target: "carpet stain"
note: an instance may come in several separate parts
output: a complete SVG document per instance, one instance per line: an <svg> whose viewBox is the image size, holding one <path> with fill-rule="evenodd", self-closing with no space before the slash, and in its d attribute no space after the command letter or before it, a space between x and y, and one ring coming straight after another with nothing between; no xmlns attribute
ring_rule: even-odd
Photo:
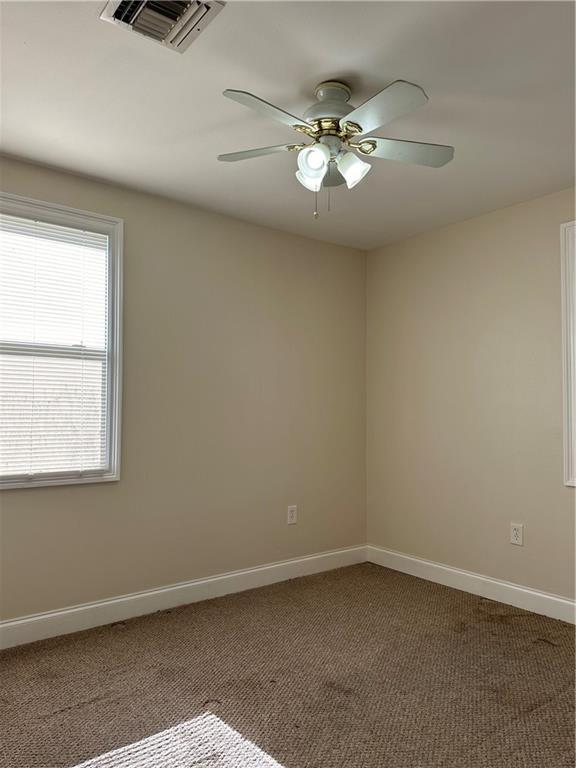
<svg viewBox="0 0 576 768"><path fill-rule="evenodd" d="M533 643L542 643L555 647L559 647L560 644L548 638L543 638L539 637L534 640L533 639Z"/></svg>
<svg viewBox="0 0 576 768"><path fill-rule="evenodd" d="M221 706L222 702L221 700L217 699L208 699L203 702L202 703L202 708L206 708L211 709L209 708Z"/></svg>

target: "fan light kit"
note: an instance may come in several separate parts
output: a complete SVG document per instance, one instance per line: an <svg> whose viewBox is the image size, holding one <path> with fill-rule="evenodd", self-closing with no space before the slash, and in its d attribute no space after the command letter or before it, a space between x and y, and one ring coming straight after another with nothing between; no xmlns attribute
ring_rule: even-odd
<svg viewBox="0 0 576 768"><path fill-rule="evenodd" d="M284 144L219 155L221 161L232 162L286 151L298 152L296 178L306 189L318 193L322 187L334 187L345 184L350 190L361 181L373 166L360 157L373 157L435 167L443 166L453 158L454 148L449 146L385 138L369 135L375 130L425 104L429 100L420 86L398 79L357 108L350 105L351 89L339 80L320 83L315 90L316 102L299 118L245 91L225 90L223 95L289 127L310 139L311 143Z"/></svg>

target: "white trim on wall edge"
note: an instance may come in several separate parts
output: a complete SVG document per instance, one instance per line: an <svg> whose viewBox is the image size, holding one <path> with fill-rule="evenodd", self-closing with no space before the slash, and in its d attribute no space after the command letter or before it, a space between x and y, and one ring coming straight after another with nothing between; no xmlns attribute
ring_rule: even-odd
<svg viewBox="0 0 576 768"><path fill-rule="evenodd" d="M6 648L99 626L166 609L267 585L286 580L359 563L366 562L366 547L355 546L235 571L108 599L0 622L0 648Z"/></svg>
<svg viewBox="0 0 576 768"><path fill-rule="evenodd" d="M576 623L576 602L564 597L532 589L527 587L449 566L373 545L366 546L367 560L372 563L437 583L510 605L573 624Z"/></svg>
<svg viewBox="0 0 576 768"><path fill-rule="evenodd" d="M369 545L351 547L211 576L155 589L0 622L0 648L6 648L103 625L158 611L267 585L286 580L368 561L384 567L570 623L576 623L576 602L569 599L380 547Z"/></svg>
<svg viewBox="0 0 576 768"><path fill-rule="evenodd" d="M561 273L562 295L562 340L563 374L564 435L564 485L576 487L576 221L561 224Z"/></svg>

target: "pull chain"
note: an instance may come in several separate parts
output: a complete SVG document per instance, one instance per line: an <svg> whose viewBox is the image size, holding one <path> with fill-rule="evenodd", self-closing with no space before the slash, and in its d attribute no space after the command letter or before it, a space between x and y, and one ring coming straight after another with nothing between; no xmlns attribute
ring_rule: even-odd
<svg viewBox="0 0 576 768"><path fill-rule="evenodd" d="M315 197L314 198L314 211L313 216L315 220L319 217L317 201L318 196L316 190L314 193Z"/></svg>

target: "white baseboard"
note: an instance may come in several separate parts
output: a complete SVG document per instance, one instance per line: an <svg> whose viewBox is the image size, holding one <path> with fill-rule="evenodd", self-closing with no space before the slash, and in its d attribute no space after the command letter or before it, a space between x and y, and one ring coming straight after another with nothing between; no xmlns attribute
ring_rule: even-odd
<svg viewBox="0 0 576 768"><path fill-rule="evenodd" d="M536 590L523 586L467 571L380 547L370 545L366 546L366 557L369 562L480 596L570 623L576 623L576 602L564 597Z"/></svg>
<svg viewBox="0 0 576 768"><path fill-rule="evenodd" d="M372 545L352 547L259 566L85 604L0 622L0 648L5 648L82 630L170 608L320 572L368 561L372 563L527 610L571 623L576 623L576 604L573 600L493 578Z"/></svg>
<svg viewBox="0 0 576 768"><path fill-rule="evenodd" d="M240 570L104 600L0 622L0 648L5 648L82 630L174 607L312 574L366 561L366 547L356 546Z"/></svg>

